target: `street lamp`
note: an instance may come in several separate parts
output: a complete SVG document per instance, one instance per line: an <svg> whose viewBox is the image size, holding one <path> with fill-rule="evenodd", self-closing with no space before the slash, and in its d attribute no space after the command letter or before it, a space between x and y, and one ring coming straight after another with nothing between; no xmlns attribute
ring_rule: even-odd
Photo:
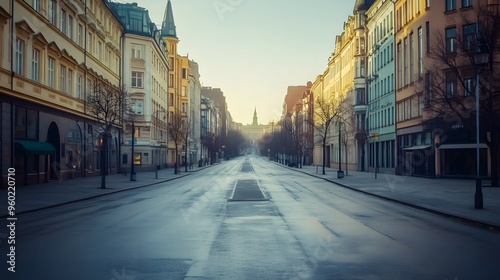
<svg viewBox="0 0 500 280"><path fill-rule="evenodd" d="M130 181L136 181L136 176L134 166L134 154L135 136L135 125L133 121L132 124L132 132L131 149L131 168L130 177Z"/></svg>
<svg viewBox="0 0 500 280"><path fill-rule="evenodd" d="M337 174L337 178L339 178L339 179L344 177L344 173L341 168L341 128L342 122L339 122L339 129L338 127L339 137L338 135L339 139L338 141L339 145L339 166Z"/></svg>
<svg viewBox="0 0 500 280"><path fill-rule="evenodd" d="M155 116L155 125L156 123L155 130L155 137L157 141L162 139L163 138L163 134L161 128L160 131L160 137L159 139L158 134L157 127L159 126L158 122L158 113L162 112L165 113L164 120L166 119L166 110L164 109L159 109L155 111L153 115ZM161 159L158 165L158 158L160 158L161 152L162 151L158 151L156 158L157 163L155 167L155 179L158 179L158 170L160 169ZM159 145L160 149L162 148L162 144Z"/></svg>
<svg viewBox="0 0 500 280"><path fill-rule="evenodd" d="M480 115L479 96L480 92L479 88L480 80L480 68L483 66L488 65L489 61L489 55L487 50L481 44L478 51L474 55L474 62L476 69L476 86L475 90L476 114L476 176L475 205L475 209L483 209L483 198L481 182L480 175Z"/></svg>

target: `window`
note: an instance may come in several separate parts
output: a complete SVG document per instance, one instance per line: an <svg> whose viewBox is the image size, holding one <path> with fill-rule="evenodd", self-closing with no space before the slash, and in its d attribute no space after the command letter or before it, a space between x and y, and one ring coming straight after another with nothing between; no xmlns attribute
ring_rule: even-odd
<svg viewBox="0 0 500 280"><path fill-rule="evenodd" d="M449 54L456 53L456 27L453 27L445 29L446 43L446 52Z"/></svg>
<svg viewBox="0 0 500 280"><path fill-rule="evenodd" d="M445 5L445 11L451 11L456 9L456 0L446 0L445 3L446 7Z"/></svg>
<svg viewBox="0 0 500 280"><path fill-rule="evenodd" d="M73 24L74 20L72 16L69 16L68 19L68 25L67 36L71 39L73 39Z"/></svg>
<svg viewBox="0 0 500 280"><path fill-rule="evenodd" d="M472 2L474 1L470 0L462 0L462 8L471 7L472 7L473 3Z"/></svg>
<svg viewBox="0 0 500 280"><path fill-rule="evenodd" d="M76 93L75 97L80 99L82 97L83 87L83 76L80 74L77 75L76 84Z"/></svg>
<svg viewBox="0 0 500 280"><path fill-rule="evenodd" d="M142 45L138 45L132 44L131 52L132 58L133 59L142 59Z"/></svg>
<svg viewBox="0 0 500 280"><path fill-rule="evenodd" d="M475 51L475 48L477 44L476 33L476 28L477 30L476 24L469 24L463 26L463 33L464 49L468 51Z"/></svg>
<svg viewBox="0 0 500 280"><path fill-rule="evenodd" d="M18 138L26 138L26 108L22 107L16 106L15 111L15 137Z"/></svg>
<svg viewBox="0 0 500 280"><path fill-rule="evenodd" d="M425 100L426 104L430 104L431 98L432 86L431 81L431 77L430 73L426 73L425 76L425 95L426 93Z"/></svg>
<svg viewBox="0 0 500 280"><path fill-rule="evenodd" d="M410 33L410 47L409 56L410 64L409 75L410 83L414 81L414 38L413 33Z"/></svg>
<svg viewBox="0 0 500 280"><path fill-rule="evenodd" d="M97 55L98 59L102 61L102 42L100 41L98 41Z"/></svg>
<svg viewBox="0 0 500 280"><path fill-rule="evenodd" d="M426 53L430 53L430 23L428 20L426 23Z"/></svg>
<svg viewBox="0 0 500 280"><path fill-rule="evenodd" d="M63 9L61 9L60 16L61 19L60 24L60 29L63 34L67 35L66 16L66 11Z"/></svg>
<svg viewBox="0 0 500 280"><path fill-rule="evenodd" d="M446 95L448 98L455 97L457 94L457 79L456 75L452 72L447 72L446 75Z"/></svg>
<svg viewBox="0 0 500 280"><path fill-rule="evenodd" d="M426 0L426 9L430 8L430 4L431 0Z"/></svg>
<svg viewBox="0 0 500 280"><path fill-rule="evenodd" d="M169 87L174 87L174 76L175 75L171 74L169 76Z"/></svg>
<svg viewBox="0 0 500 280"><path fill-rule="evenodd" d="M182 103L182 112L185 113L187 112L187 103Z"/></svg>
<svg viewBox="0 0 500 280"><path fill-rule="evenodd" d="M57 24L56 19L56 1L54 0L49 0L49 10L48 14L49 20L51 24L55 25Z"/></svg>
<svg viewBox="0 0 500 280"><path fill-rule="evenodd" d="M30 109L27 109L27 113L26 124L27 128L26 130L28 139L37 140L38 138L38 111Z"/></svg>
<svg viewBox="0 0 500 280"><path fill-rule="evenodd" d="M54 88L55 86L55 59L54 59L50 57L48 59L48 78L47 85L50 87Z"/></svg>
<svg viewBox="0 0 500 280"><path fill-rule="evenodd" d="M16 47L15 54L16 52L15 59L15 68L14 70L16 74L23 75L24 73L24 41L19 39L16 39Z"/></svg>
<svg viewBox="0 0 500 280"><path fill-rule="evenodd" d="M87 49L88 47L88 52L91 52L92 54L93 48L93 39L92 34L90 31L88 34L88 44Z"/></svg>
<svg viewBox="0 0 500 280"><path fill-rule="evenodd" d="M464 80L464 96L468 96L475 95L475 93L476 79L474 78L469 77Z"/></svg>
<svg viewBox="0 0 500 280"><path fill-rule="evenodd" d="M182 77L183 79L187 79L187 70L188 69L184 68L182 70Z"/></svg>
<svg viewBox="0 0 500 280"><path fill-rule="evenodd" d="M33 8L38 12L42 11L41 10L41 1L43 0L33 0Z"/></svg>
<svg viewBox="0 0 500 280"><path fill-rule="evenodd" d="M62 65L60 67L60 91L65 92L66 92L66 66Z"/></svg>
<svg viewBox="0 0 500 280"><path fill-rule="evenodd" d="M80 47L83 47L83 28L82 24L78 24L77 43Z"/></svg>
<svg viewBox="0 0 500 280"><path fill-rule="evenodd" d="M142 155L141 153L134 153L134 165L141 165L142 161L141 159Z"/></svg>
<svg viewBox="0 0 500 280"><path fill-rule="evenodd" d="M68 68L67 83L67 92L69 95L73 95L73 90L72 92L73 86L73 71L69 69Z"/></svg>
<svg viewBox="0 0 500 280"><path fill-rule="evenodd" d="M404 66L404 71L403 75L404 79L404 86L408 85L408 37L407 37L405 38L404 39L404 52L403 56Z"/></svg>
<svg viewBox="0 0 500 280"><path fill-rule="evenodd" d="M418 54L418 62L417 60L418 66L418 74L419 78L421 78L423 73L423 40L422 27L419 27L418 30L418 44L417 48Z"/></svg>
<svg viewBox="0 0 500 280"><path fill-rule="evenodd" d="M398 53L397 52L398 66L398 74L397 78L398 88L399 90L402 86L402 52L402 48L401 43L398 43L397 49Z"/></svg>
<svg viewBox="0 0 500 280"><path fill-rule="evenodd" d="M139 72L133 71L132 74L132 87L139 88L143 88L143 78L144 74L143 72Z"/></svg>
<svg viewBox="0 0 500 280"><path fill-rule="evenodd" d="M39 82L40 76L40 65L39 61L40 57L40 51L37 49L33 49L32 56L32 80L38 82Z"/></svg>
<svg viewBox="0 0 500 280"><path fill-rule="evenodd" d="M139 115L143 115L143 100L141 99L132 99L131 106L132 104L131 108L133 113Z"/></svg>

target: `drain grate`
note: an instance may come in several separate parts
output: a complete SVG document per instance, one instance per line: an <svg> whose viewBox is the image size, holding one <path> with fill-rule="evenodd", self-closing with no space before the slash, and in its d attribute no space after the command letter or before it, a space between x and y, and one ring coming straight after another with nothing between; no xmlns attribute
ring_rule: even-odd
<svg viewBox="0 0 500 280"><path fill-rule="evenodd" d="M233 194L229 201L259 201L268 200L264 195L261 190L256 179L245 179L243 180L238 180L235 187Z"/></svg>

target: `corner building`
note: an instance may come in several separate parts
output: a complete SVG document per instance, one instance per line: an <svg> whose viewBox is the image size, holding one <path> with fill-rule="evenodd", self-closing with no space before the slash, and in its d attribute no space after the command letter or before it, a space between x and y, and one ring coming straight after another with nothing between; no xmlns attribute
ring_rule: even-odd
<svg viewBox="0 0 500 280"><path fill-rule="evenodd" d="M109 170L101 170L99 131L93 118L88 112L84 102L87 96L92 90L92 85L98 83L120 90L121 34L124 26L110 9L106 1L96 0L82 0L62 1L58 0L36 1L0 1L0 127L2 134L0 139L2 180L2 187L6 186L6 171L13 166L16 170L16 186L38 184L54 180L65 180L82 176L95 176L103 172L117 173L121 138L119 125L113 128L107 161Z"/></svg>

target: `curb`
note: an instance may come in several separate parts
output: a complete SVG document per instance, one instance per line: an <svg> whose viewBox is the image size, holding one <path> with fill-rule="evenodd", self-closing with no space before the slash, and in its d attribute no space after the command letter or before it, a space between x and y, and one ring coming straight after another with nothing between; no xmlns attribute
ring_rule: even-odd
<svg viewBox="0 0 500 280"><path fill-rule="evenodd" d="M156 182L138 186L127 188L106 193L95 195L90 196L64 202L58 203L37 208L29 209L24 211L16 212L16 216L25 214L57 207L87 200L108 195L114 194L126 191L131 190L137 189L154 185L174 180L182 178L187 176L192 173L186 173L177 177L167 179ZM1 215L0 218L5 218L10 216L7 214L5 215ZM195 172L197 171L192 171Z"/></svg>
<svg viewBox="0 0 500 280"><path fill-rule="evenodd" d="M369 192L353 187L340 183L334 181L330 179L321 177L315 175L304 171L298 170L277 163L275 164L288 169L308 175L312 177L318 178L345 188L361 193L389 201L409 207L430 213L453 220L465 224L473 226L496 233L500 233L500 225L497 225L482 221L480 221L465 217L459 215L446 212L441 210L437 210L422 206L409 202L392 198L385 196Z"/></svg>

